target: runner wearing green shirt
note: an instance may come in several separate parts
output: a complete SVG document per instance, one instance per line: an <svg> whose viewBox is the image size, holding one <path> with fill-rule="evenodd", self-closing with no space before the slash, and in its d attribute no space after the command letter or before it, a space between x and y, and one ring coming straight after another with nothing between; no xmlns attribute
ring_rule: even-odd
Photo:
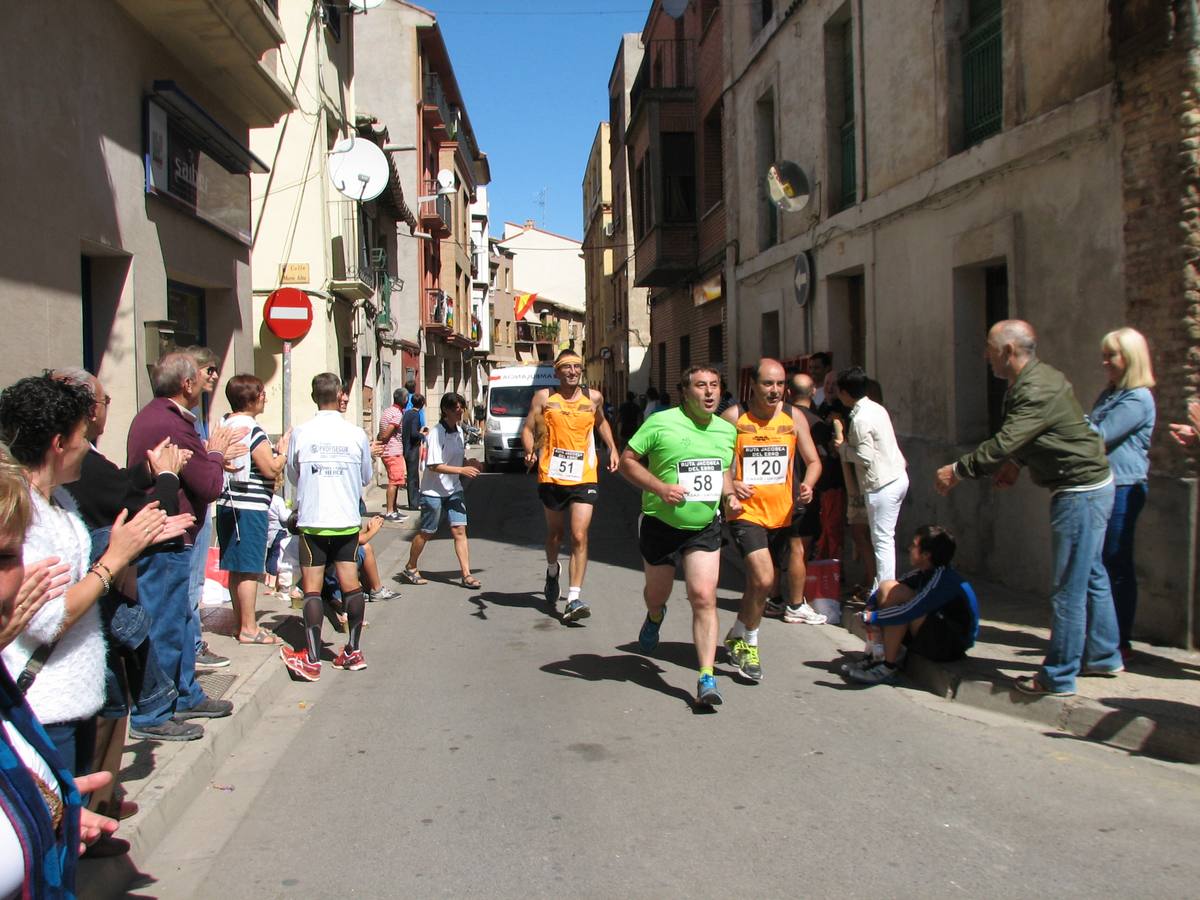
<svg viewBox="0 0 1200 900"><path fill-rule="evenodd" d="M696 701L703 706L716 706L723 702L713 674L719 630L716 601L721 540L720 513L722 501L728 514L738 514L742 508L733 491L730 473L736 439L735 426L715 415L721 394L720 372L708 366L694 366L682 373L682 404L647 418L621 455L620 470L626 479L643 491L638 545L644 562L647 616L638 637L640 649L648 654L658 646L659 632L673 584L677 562L682 560L686 591L693 615L693 636L700 671Z"/></svg>

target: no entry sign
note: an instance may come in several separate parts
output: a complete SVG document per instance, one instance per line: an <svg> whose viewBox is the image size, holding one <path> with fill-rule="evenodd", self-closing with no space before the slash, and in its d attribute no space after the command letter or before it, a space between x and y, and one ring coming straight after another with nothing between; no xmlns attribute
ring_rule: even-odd
<svg viewBox="0 0 1200 900"><path fill-rule="evenodd" d="M296 288L279 288L270 294L264 308L264 319L267 326L274 335L285 341L294 341L303 337L310 329L313 318L311 303L304 292Z"/></svg>

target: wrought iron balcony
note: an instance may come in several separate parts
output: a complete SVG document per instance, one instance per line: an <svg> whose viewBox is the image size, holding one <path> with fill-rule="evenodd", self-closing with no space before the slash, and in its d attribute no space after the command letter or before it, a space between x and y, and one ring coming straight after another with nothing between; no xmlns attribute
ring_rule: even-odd
<svg viewBox="0 0 1200 900"><path fill-rule="evenodd" d="M451 234L452 220L452 207L450 195L439 194L440 187L437 183L426 181L424 185L422 196L430 198L422 201L420 205L419 216L421 227L425 229L432 235L436 237L447 237Z"/></svg>
<svg viewBox="0 0 1200 900"><path fill-rule="evenodd" d="M329 288L331 292L350 299L367 299L375 292L376 272L370 261L370 254L364 238L359 204L350 200L330 201L329 207L331 244Z"/></svg>

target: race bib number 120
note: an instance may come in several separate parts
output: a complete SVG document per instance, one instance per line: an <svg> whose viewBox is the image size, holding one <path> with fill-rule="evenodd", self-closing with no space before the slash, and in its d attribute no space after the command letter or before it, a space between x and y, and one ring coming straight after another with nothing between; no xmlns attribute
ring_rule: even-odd
<svg viewBox="0 0 1200 900"><path fill-rule="evenodd" d="M786 482L789 469L788 462L788 448L784 445L745 446L742 457L742 481L751 485L767 485L782 484Z"/></svg>
<svg viewBox="0 0 1200 900"><path fill-rule="evenodd" d="M717 501L721 498L722 480L722 467L720 459L694 459L678 461L677 468L678 484L685 488L688 501Z"/></svg>
<svg viewBox="0 0 1200 900"><path fill-rule="evenodd" d="M584 452L569 450L555 447L552 452L549 469L550 477L560 481L575 482L582 482L584 466Z"/></svg>

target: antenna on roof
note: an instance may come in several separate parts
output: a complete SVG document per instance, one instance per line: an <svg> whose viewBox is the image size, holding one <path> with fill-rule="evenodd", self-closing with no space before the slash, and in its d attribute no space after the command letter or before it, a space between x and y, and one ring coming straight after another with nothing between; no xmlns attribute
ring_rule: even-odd
<svg viewBox="0 0 1200 900"><path fill-rule="evenodd" d="M548 202L549 188L545 187L535 195L533 199L535 204L540 207L541 213L541 227L544 231L546 226L545 215L546 207Z"/></svg>

